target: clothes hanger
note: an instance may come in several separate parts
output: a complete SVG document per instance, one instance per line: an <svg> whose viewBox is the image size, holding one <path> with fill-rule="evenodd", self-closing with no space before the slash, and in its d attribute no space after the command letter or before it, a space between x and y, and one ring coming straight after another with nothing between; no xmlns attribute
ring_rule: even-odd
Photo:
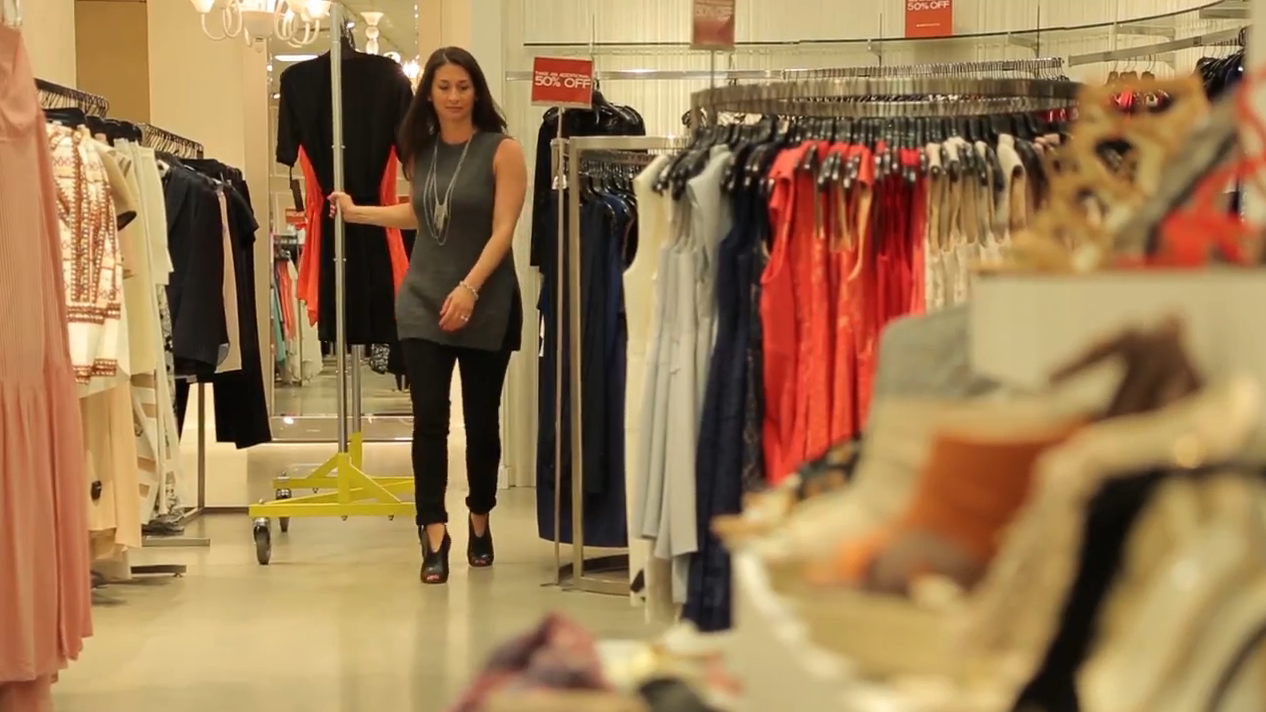
<svg viewBox="0 0 1266 712"><path fill-rule="evenodd" d="M356 46L354 31L352 24L345 22L340 29L340 41L344 52L348 53L348 56L360 54Z"/></svg>

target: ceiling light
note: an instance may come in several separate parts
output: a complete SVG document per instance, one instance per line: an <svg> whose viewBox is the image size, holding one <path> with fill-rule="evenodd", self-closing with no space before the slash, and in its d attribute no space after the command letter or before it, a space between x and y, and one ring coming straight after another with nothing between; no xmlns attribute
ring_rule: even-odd
<svg viewBox="0 0 1266 712"><path fill-rule="evenodd" d="M248 44L274 37L296 47L308 46L319 37L320 20L328 16L332 4L327 0L189 0L199 14L204 33L213 40L218 41L241 36ZM208 18L218 15L220 28L218 32L212 30Z"/></svg>
<svg viewBox="0 0 1266 712"><path fill-rule="evenodd" d="M314 54L280 54L274 56L273 61L285 63L293 63L305 61L317 58L318 55Z"/></svg>
<svg viewBox="0 0 1266 712"><path fill-rule="evenodd" d="M411 83L416 84L421 73L421 66L417 59L413 59L402 63L402 68L406 76L410 79Z"/></svg>

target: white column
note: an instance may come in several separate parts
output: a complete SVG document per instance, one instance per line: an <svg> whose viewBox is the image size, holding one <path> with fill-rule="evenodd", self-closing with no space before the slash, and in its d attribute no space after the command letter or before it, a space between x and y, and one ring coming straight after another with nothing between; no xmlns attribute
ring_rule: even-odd
<svg viewBox="0 0 1266 712"><path fill-rule="evenodd" d="M201 143L207 155L243 171L251 190L260 224L255 247L257 314L260 329L261 361L265 374L273 373L268 364L271 320L268 297L268 270L272 267L268 236L269 171L271 164L268 133L266 56L262 47L248 47L241 38L215 42L204 35L197 15L188 1L156 0L147 3L149 62L150 123ZM246 471L247 453L215 441L211 388L206 389L208 471ZM238 505L248 501L245 478L207 477L207 501L211 506ZM187 483L192 483L196 465L194 445L197 430L194 389L181 448Z"/></svg>
<svg viewBox="0 0 1266 712"><path fill-rule="evenodd" d="M488 79L493 98L499 105L504 105L505 46L503 40L503 6L508 0L464 0L470 9L469 40L467 47L478 60Z"/></svg>

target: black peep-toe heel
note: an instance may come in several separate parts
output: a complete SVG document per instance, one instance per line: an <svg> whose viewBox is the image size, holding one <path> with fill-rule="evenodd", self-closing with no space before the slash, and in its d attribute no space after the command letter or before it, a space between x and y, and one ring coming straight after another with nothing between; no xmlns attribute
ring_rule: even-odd
<svg viewBox="0 0 1266 712"><path fill-rule="evenodd" d="M494 548L490 525L490 521L486 522L484 535L476 536L472 521L468 518L468 527L469 533L467 554L469 565L473 568L485 568L492 565L494 560Z"/></svg>
<svg viewBox="0 0 1266 712"><path fill-rule="evenodd" d="M450 568L449 556L451 548L451 539L447 529L438 550L431 550L429 537L424 527L420 531L423 550L423 561L420 575L421 581L425 584L445 584L449 578Z"/></svg>

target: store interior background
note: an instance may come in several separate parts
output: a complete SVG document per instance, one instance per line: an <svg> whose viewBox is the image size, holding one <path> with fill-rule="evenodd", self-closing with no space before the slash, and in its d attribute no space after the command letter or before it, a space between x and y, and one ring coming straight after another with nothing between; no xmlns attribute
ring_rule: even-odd
<svg viewBox="0 0 1266 712"><path fill-rule="evenodd" d="M1228 0L954 0L954 39L931 41L903 41L905 0L738 0L737 51L716 56L689 50L688 0L344 0L348 15L357 21L358 45L364 46L364 11L383 11L381 49L421 62L438 46L459 45L470 49L481 63L514 134L534 157L542 109L530 105L530 81L507 81L507 72L527 71L536 55L592 57L598 69L779 69L1077 55L1150 44L1244 25L1226 10L1245 4ZM208 155L242 168L253 191L256 215L265 216L275 232L286 231L284 209L290 206L289 171L273 162L277 78L290 63L328 49L328 32L313 45L297 49L278 42L250 48L240 39L215 42L205 36L189 0L36 0L25 3L24 33L37 77L108 97L114 117L157 125L203 143ZM214 442L213 423L208 423L206 503L210 509L239 510L269 495L268 480L293 464L321 462L332 453L335 428L333 365L306 386L275 386L271 394L275 443L241 452ZM408 398L394 390L394 380L363 367L367 424L366 468L375 475L408 473ZM535 477L536 353L529 346L512 363L504 407L504 486L531 486ZM600 88L609 100L634 107L645 117L649 135L680 135L690 93L709 85L706 80L604 81ZM1113 70L1153 71L1159 77L1188 73L1211 48L1197 48L1132 62L1069 67L1073 79L1099 83ZM537 328L533 315L538 279L526 260L530 214L523 215L515 252L527 309L524 345L536 344ZM257 296L262 343L271 343L270 280L272 245L256 242ZM196 471L195 427L184 433L185 471ZM460 407L455 403L454 456L461 452ZM264 353L264 373L274 373L270 354Z"/></svg>

